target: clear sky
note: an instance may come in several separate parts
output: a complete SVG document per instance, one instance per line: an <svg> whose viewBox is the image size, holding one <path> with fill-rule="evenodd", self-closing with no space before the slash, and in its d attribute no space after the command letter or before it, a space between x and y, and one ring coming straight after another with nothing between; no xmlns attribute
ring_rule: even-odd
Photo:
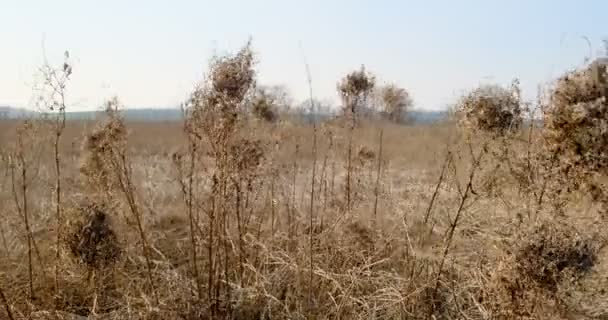
<svg viewBox="0 0 608 320"><path fill-rule="evenodd" d="M74 70L68 98L72 106L95 109L107 98L116 94L127 107L175 106L185 99L195 83L201 79L212 53L237 50L251 36L258 60L259 82L268 85L281 84L287 86L296 100L306 99L308 90L301 46L312 70L314 96L337 101L335 90L337 79L363 64L378 77L379 82L393 82L410 90L418 109L442 109L464 91L485 80L508 84L513 77L520 77L525 95L533 98L538 85L583 62L586 56L595 56L603 50L602 39L608 35L608 0L585 1L533 0L390 1L336 0L277 1L273 0L212 1L194 0L155 1L121 0L88 1L84 0L0 0L0 103L26 107L31 100L36 71L43 61L43 43L50 62L61 63L64 50L69 50L73 60ZM582 36L591 40L591 49Z"/></svg>

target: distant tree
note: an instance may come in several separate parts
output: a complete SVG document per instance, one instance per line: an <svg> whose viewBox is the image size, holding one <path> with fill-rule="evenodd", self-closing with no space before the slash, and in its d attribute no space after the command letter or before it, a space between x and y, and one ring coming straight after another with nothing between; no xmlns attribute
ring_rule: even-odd
<svg viewBox="0 0 608 320"><path fill-rule="evenodd" d="M390 120L396 122L401 122L403 121L408 110L414 104L409 93L406 89L397 86L393 84L389 84L380 88L377 93L381 109L380 113Z"/></svg>
<svg viewBox="0 0 608 320"><path fill-rule="evenodd" d="M274 122L279 118L279 114L283 112L287 112L291 107L292 100L286 88L282 86L272 86L266 87L258 87L251 103L251 112L256 118L270 122Z"/></svg>
<svg viewBox="0 0 608 320"><path fill-rule="evenodd" d="M308 99L304 101L297 105L295 114L299 118L305 120L308 122L316 121L325 119L332 114L332 109L331 102L315 99Z"/></svg>
<svg viewBox="0 0 608 320"><path fill-rule="evenodd" d="M352 117L353 124L356 122L357 114L361 113L364 109L368 108L367 104L369 95L372 93L375 86L375 77L370 73L365 70L363 65L360 70L354 71L346 75L338 84L337 88L342 101L342 110L344 115Z"/></svg>

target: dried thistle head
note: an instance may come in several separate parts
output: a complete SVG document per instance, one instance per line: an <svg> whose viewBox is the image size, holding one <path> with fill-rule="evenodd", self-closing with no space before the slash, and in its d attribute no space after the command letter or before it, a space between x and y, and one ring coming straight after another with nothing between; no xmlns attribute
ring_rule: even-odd
<svg viewBox="0 0 608 320"><path fill-rule="evenodd" d="M235 55L216 58L210 65L210 76L207 83L201 84L192 94L187 104L188 118L194 128L193 132L201 132L200 136L205 136L211 144L212 148L217 149L234 135L238 125L239 115L245 111L251 93L255 86L255 75L253 54L249 43Z"/></svg>
<svg viewBox="0 0 608 320"><path fill-rule="evenodd" d="M475 131L487 133L500 136L511 132L519 128L522 122L521 111L521 106L518 82L514 81L511 88L505 88L498 85L484 85L475 89L461 98L456 107L460 120L460 125L470 131Z"/></svg>
<svg viewBox="0 0 608 320"><path fill-rule="evenodd" d="M251 49L251 44L249 41L235 56L225 56L217 58L212 62L210 74L211 85L214 92L222 96L227 98L231 101L242 101L246 95L255 83L255 73L253 69L254 60L253 53Z"/></svg>

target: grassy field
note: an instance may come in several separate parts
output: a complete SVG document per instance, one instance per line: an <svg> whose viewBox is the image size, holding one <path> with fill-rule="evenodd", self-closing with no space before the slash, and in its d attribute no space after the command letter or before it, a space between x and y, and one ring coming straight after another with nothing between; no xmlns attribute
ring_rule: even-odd
<svg viewBox="0 0 608 320"><path fill-rule="evenodd" d="M0 318L5 319L546 319L608 319L607 183L608 143L605 65L597 64L569 73L557 80L547 99L540 97L534 106L542 110L542 121L527 125L522 115L532 104L522 100L517 80L510 87L486 86L473 90L459 101L453 118L431 125L406 125L401 122L411 103L408 91L392 85L379 89L383 110L368 109L376 79L362 68L347 75L337 85L343 105L338 117L320 122L306 121L282 113L280 98L256 87L253 54L248 44L240 52L211 60L207 79L194 90L184 109L184 121L148 123L127 122L120 117L118 99L108 100L105 115L96 121L83 122L65 121L65 92L72 68L42 68L46 91L39 98L49 117L0 122Z"/></svg>
<svg viewBox="0 0 608 320"><path fill-rule="evenodd" d="M256 141L255 147L239 149L244 155L222 193L213 192L219 169L209 145L201 145L193 172L189 170L188 140L181 123L126 123L125 148L129 191L115 185L104 196L93 192L82 169L91 153L86 141L100 125L93 122L68 122L60 147L61 186L61 224L57 230L53 145L48 123L36 122L21 131L23 123L7 121L0 123L0 144L4 153L0 186L1 234L0 284L3 293L1 317L48 319L90 316L99 319L188 319L211 318L252 319L519 319L596 319L608 316L608 274L605 220L598 218L597 206L583 197L573 201L558 215L550 204L539 204L535 189L523 187L509 168L527 153L527 131L509 139L466 139L452 123L407 127L386 122L362 122L352 130L337 123L326 123L314 128L310 125L248 121L239 130L241 139ZM96 231L89 216L105 217L103 227ZM506 150L513 156L508 165L495 150ZM105 199L104 208L91 209L90 204ZM349 166L349 136L353 141ZM87 251L81 247L95 241Z"/></svg>

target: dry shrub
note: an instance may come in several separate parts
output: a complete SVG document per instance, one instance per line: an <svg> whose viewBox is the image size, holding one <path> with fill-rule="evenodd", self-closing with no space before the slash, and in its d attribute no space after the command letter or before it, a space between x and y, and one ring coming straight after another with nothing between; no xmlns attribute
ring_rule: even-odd
<svg viewBox="0 0 608 320"><path fill-rule="evenodd" d="M228 55L216 58L210 63L210 76L209 81L200 85L192 94L187 104L187 117L195 136L199 138L206 137L216 153L216 158L221 158L222 147L234 134L245 110L250 104L251 93L255 87L255 75L253 53L249 43L234 55Z"/></svg>
<svg viewBox="0 0 608 320"><path fill-rule="evenodd" d="M267 90L263 89L258 89L256 95L252 101L251 110L255 118L269 122L274 122L278 119L277 110L277 104L276 97L270 94Z"/></svg>
<svg viewBox="0 0 608 320"><path fill-rule="evenodd" d="M78 216L72 218L66 236L66 243L72 256L89 267L97 269L101 267L106 267L111 265L119 259L121 254L121 249L118 242L117 237L111 227L108 214L103 209L93 205L77 208Z"/></svg>
<svg viewBox="0 0 608 320"><path fill-rule="evenodd" d="M516 260L520 274L525 275L531 279L541 287L551 292L555 291L557 287L564 279L564 274L571 273L578 277L582 276L593 267L596 260L597 245L589 236L584 236L568 225L563 223L545 223L524 238L521 245L516 254Z"/></svg>
<svg viewBox="0 0 608 320"><path fill-rule="evenodd" d="M595 198L605 198L603 187L597 185L595 179L597 175L604 176L608 173L608 84L605 79L606 65L601 59L587 67L570 72L558 79L552 93L549 106L545 112L545 126L544 135L548 156L557 163L556 170L562 179L560 183L574 190L581 190L590 191Z"/></svg>
<svg viewBox="0 0 608 320"><path fill-rule="evenodd" d="M382 112L390 121L401 122L404 120L404 116L413 103L409 92L405 89L397 86L393 84L389 84L379 89L379 97L381 101L383 109Z"/></svg>
<svg viewBox="0 0 608 320"><path fill-rule="evenodd" d="M93 192L108 192L116 186L115 178L116 174L110 160L116 156L116 146L125 147L127 130L124 124L117 115L118 100L115 98L107 102L106 107L106 113L109 115L107 119L99 125L96 129L86 136L85 142L83 147L84 153L80 168L80 172L86 186Z"/></svg>
<svg viewBox="0 0 608 320"><path fill-rule="evenodd" d="M502 135L511 132L520 127L522 121L519 88L517 81L515 81L510 88L505 88L498 85L484 85L477 88L461 98L456 107L458 113L460 117L460 124L467 129L497 135Z"/></svg>
<svg viewBox="0 0 608 320"><path fill-rule="evenodd" d="M360 145L359 150L357 153L360 160L362 163L368 162L374 159L375 157L375 152L368 147L366 146L361 146Z"/></svg>
<svg viewBox="0 0 608 320"><path fill-rule="evenodd" d="M495 277L487 286L486 291L485 302L497 319L528 318L549 317L556 317L571 313L576 307L568 304L563 298L574 293L576 283L582 280L591 270L597 262L597 254L602 244L591 235L581 233L570 224L563 221L547 221L530 230L522 232L512 255L508 257L492 271Z"/></svg>
<svg viewBox="0 0 608 320"><path fill-rule="evenodd" d="M357 114L361 112L366 107L367 98L372 91L375 85L375 77L370 73L365 70L363 65L360 70L354 71L346 75L338 84L338 91L342 100L343 106L343 114L355 118Z"/></svg>
<svg viewBox="0 0 608 320"><path fill-rule="evenodd" d="M249 89L255 80L255 72L252 68L253 62L253 53L251 50L250 43L246 43L248 44L234 56L227 55L216 58L211 65L210 79L213 91L232 101L241 101L249 91Z"/></svg>
<svg viewBox="0 0 608 320"><path fill-rule="evenodd" d="M261 141L257 140L240 139L230 146L229 156L231 163L238 173L249 173L253 172L261 165L264 158L264 149Z"/></svg>

